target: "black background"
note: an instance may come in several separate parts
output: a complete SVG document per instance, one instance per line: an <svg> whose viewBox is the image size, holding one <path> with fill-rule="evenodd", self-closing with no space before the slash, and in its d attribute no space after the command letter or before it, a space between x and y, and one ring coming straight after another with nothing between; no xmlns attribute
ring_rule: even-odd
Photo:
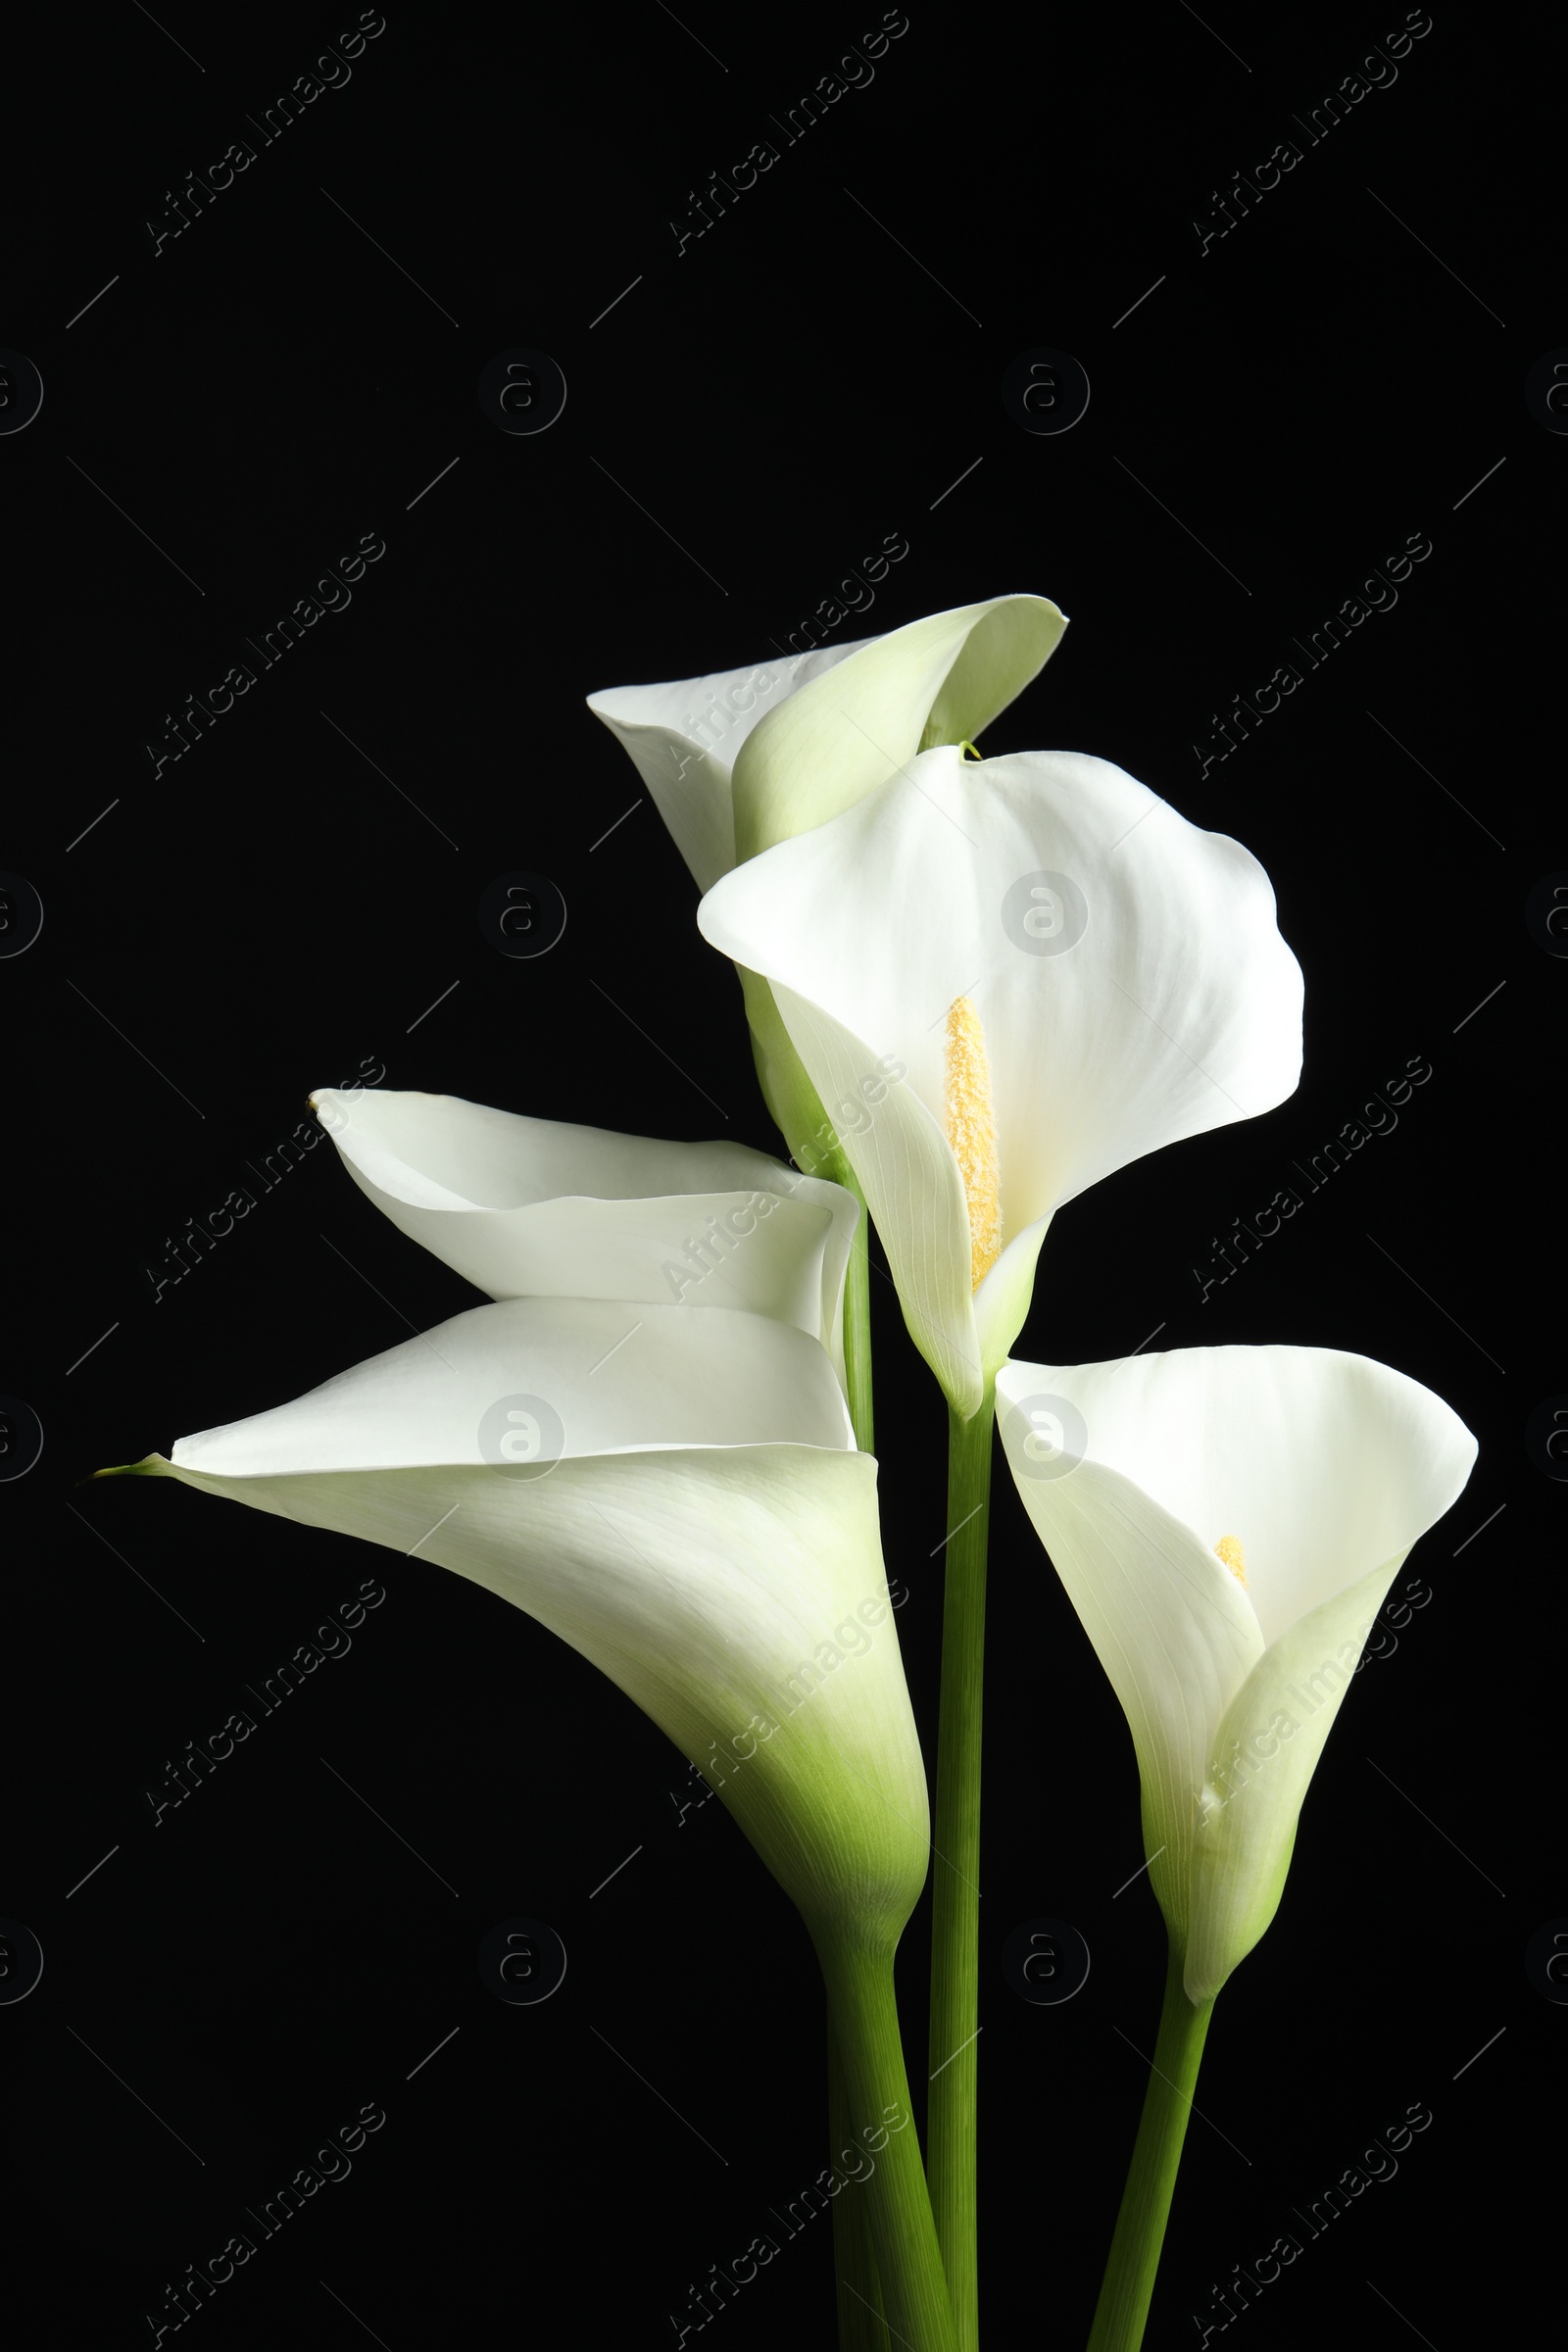
<svg viewBox="0 0 1568 2352"><path fill-rule="evenodd" d="M0 1382L42 1416L43 1458L0 1498L6 1531L5 1910L42 1938L42 1984L5 2009L16 2297L36 2343L151 2341L143 2317L368 2100L388 2116L354 2163L188 2323L211 2343L674 2342L669 2316L826 2162L818 1983L805 1931L717 1802L675 1822L687 1767L613 1688L530 1621L438 1569L153 1485L77 1480L309 1388L475 1298L377 1217L322 1149L156 1304L149 1269L366 1056L411 1087L612 1127L774 1147L731 972L699 939L690 878L586 692L764 660L890 532L909 545L852 636L1011 588L1049 593L1072 617L1063 648L984 745L1101 753L1262 858L1306 979L1305 1073L1286 1105L1132 1166L1060 1213L1017 1353L1059 1362L1215 1341L1323 1344L1376 1354L1447 1397L1482 1442L1467 1493L1412 1557L1433 1597L1351 1692L1312 1788L1280 1917L1217 2007L1147 2341L1162 2348L1412 2101L1433 2126L1244 2319L1247 2342L1460 2340L1458 2312L1525 2220L1568 2021L1526 1984L1524 1942L1563 1900L1555 1752L1560 1495L1525 1454L1525 1419L1565 1378L1544 1230L1564 968L1526 934L1526 895L1567 859L1544 712L1562 639L1551 545L1568 450L1527 412L1526 369L1568 335L1532 237L1555 214L1548 97L1562 71L1537 21L1443 7L1397 72L1316 145L1293 125L1403 12L1013 11L919 3L874 72L682 253L669 226L880 14L403 12L272 145L246 127L355 12L207 13L57 10L15 50L3 169L11 263L0 338L42 369L43 411L0 451L10 519L10 867L42 893L43 934L0 974L8 1066L10 1286ZM1119 1711L999 1464L991 1573L981 2073L986 2324L1071 2345L1086 2333L1153 2041L1163 1939L1141 1861L1133 1753ZM944 1413L883 1281L873 1283L884 1535L917 1718L934 1745ZM388 1595L338 1658L156 1830L142 1791L368 1575ZM145 746L367 532L387 542L352 598L156 779ZM1205 1303L1192 1270L1414 1055L1434 1069L1400 1117ZM1414 533L1433 554L1233 757L1201 773L1192 746ZM832 2282L825 2218L714 2323L724 2343L829 2341ZM561 946L536 963L502 959L475 921L484 885L519 866L553 877L570 911ZM516 1913L555 1925L570 1967L548 2005L506 2009L478 1982L479 1938ZM1006 1934L1042 1913L1077 1924L1094 1964L1066 2007L1027 2008L1001 1973ZM544 436L497 432L474 394L485 361L519 344L554 355L570 393ZM1094 393L1070 434L1030 437L1003 410L1003 371L1036 345L1076 354ZM146 220L240 136L258 159L155 258ZM1204 254L1189 221L1288 136L1303 160ZM912 2080L924 2083L925 1901L900 1955Z"/></svg>

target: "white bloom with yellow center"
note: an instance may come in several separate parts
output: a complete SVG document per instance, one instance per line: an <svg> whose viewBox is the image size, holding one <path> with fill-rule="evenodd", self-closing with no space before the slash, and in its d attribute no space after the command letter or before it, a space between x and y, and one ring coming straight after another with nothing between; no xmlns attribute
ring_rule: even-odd
<svg viewBox="0 0 1568 2352"><path fill-rule="evenodd" d="M1306 1788L1374 1620L1412 1544L1458 1497L1477 1454L1475 1438L1445 1402L1408 1377L1358 1354L1292 1347L1216 1347L1063 1368L1009 1361L996 1380L1000 1431L1019 1494L1124 1710L1138 1758L1148 1869L1195 2005L1212 1998L1269 1925L1280 1901Z"/></svg>
<svg viewBox="0 0 1568 2352"><path fill-rule="evenodd" d="M1093 1184L1162 1145L1271 1109L1294 1090L1300 1070L1302 979L1277 925L1273 891L1259 862L1232 838L1199 830L1119 767L1079 754L1026 753L980 761L945 745L924 751L851 808L736 867L703 899L698 923L711 944L768 983L777 1015L828 1116L877 1223L909 1330L961 1418L972 1415L1024 1322L1045 1229L1057 1208ZM811 1136L785 1128L786 1143L809 1169Z"/></svg>

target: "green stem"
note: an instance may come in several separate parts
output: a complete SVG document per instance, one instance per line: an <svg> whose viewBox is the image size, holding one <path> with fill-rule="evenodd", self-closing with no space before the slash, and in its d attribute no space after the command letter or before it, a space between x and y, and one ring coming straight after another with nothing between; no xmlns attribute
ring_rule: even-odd
<svg viewBox="0 0 1568 2352"><path fill-rule="evenodd" d="M934 1894L930 2029L929 2178L937 2230L952 2296L959 2352L975 2352L979 2341L976 2174L978 2059L980 1795L984 1614L995 1397L989 1383L978 1411L964 1422L950 1410L948 1528L934 1838Z"/></svg>
<svg viewBox="0 0 1568 2352"><path fill-rule="evenodd" d="M857 2182L839 2193L834 2206L834 2249L841 2352L891 2352L868 2205ZM849 1411L858 1451L874 1452L868 1254L869 1216L863 1195L842 1149L837 1149L824 1172L850 1192L860 1206L846 1276L843 1328ZM829 2019L829 2070L830 2162L837 2167L842 2149L857 2144L855 2119L847 2109L843 2058L836 2030Z"/></svg>
<svg viewBox="0 0 1568 2352"><path fill-rule="evenodd" d="M889 2332L910 2352L957 2352L952 2313L911 2108L900 2032L891 1952L871 1952L841 1935L823 1934L817 1942L842 2067L842 2091L847 2128L842 2141L867 2151L867 2175L841 2187L840 2198L864 2198ZM889 2135L881 2149L874 2144L884 2132Z"/></svg>
<svg viewBox="0 0 1568 2352"><path fill-rule="evenodd" d="M1183 1983L1183 1956L1172 1944L1160 2024L1149 2087L1089 2341L1089 2352L1139 2352L1162 2246L1200 2062L1213 2006L1212 1999L1197 2007L1188 1999Z"/></svg>
<svg viewBox="0 0 1568 2352"><path fill-rule="evenodd" d="M823 1174L851 1193L860 1207L847 1271L843 1328L849 1409L858 1451L875 1452L872 1388L868 1245L869 1217L864 1196L841 1147L824 1161Z"/></svg>
<svg viewBox="0 0 1568 2352"><path fill-rule="evenodd" d="M834 2245L840 2352L893 2352L884 2318L869 2211L858 2181L841 2190L834 2201ZM830 2164L836 2169L852 2145L864 2148L856 2138L856 2125L846 2101L842 2056L830 2017L829 2024L829 2091Z"/></svg>

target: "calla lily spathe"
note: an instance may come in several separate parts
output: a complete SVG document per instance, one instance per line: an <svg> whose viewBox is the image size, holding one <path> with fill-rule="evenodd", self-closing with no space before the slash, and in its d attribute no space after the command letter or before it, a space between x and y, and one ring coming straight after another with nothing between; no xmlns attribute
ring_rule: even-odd
<svg viewBox="0 0 1568 2352"><path fill-rule="evenodd" d="M1001 1436L1021 1497L1127 1715L1139 1763L1148 1870L1194 2005L1211 2000L1276 1914L1309 1781L1375 1617L1411 1545L1457 1498L1477 1454L1475 1438L1445 1402L1414 1381L1364 1356L1318 1348L1242 1346L1187 1349L1067 1368L1009 1361L996 1381Z"/></svg>
<svg viewBox="0 0 1568 2352"><path fill-rule="evenodd" d="M742 1310L781 1319L826 1346L843 1384L843 1294L858 1204L840 1186L799 1174L762 1153L726 1142L685 1144L533 1118L440 1095L373 1089L319 1090L309 1099L357 1185L395 1225L493 1298L553 1296Z"/></svg>
<svg viewBox="0 0 1568 2352"><path fill-rule="evenodd" d="M750 668L648 686L606 689L588 697L588 705L625 747L700 889L706 892L742 858L838 811L892 773L926 743L972 739L1011 702L1050 658L1067 623L1055 606L1037 596L1007 596L942 612L879 637L754 664Z"/></svg>
<svg viewBox="0 0 1568 2352"><path fill-rule="evenodd" d="M940 612L869 641L723 676L600 693L589 702L631 755L700 888L707 891L738 863L853 807L928 745L972 740L1024 689L1058 645L1067 620L1047 598L1014 594ZM808 1138L820 1163L833 1168L833 1126L792 1045L765 979L737 959L760 1086L770 1112L792 1151Z"/></svg>
<svg viewBox="0 0 1568 2352"><path fill-rule="evenodd" d="M300 1522L358 1536L451 1569L521 1608L597 1665L706 1773L820 1940L846 1933L890 1952L925 1880L929 1834L925 1782L879 1549L875 1460L856 1451L841 1389L820 1344L784 1321L732 1309L555 1298L512 1299L466 1311L267 1413L180 1439L172 1453L127 1466Z"/></svg>
<svg viewBox="0 0 1568 2352"><path fill-rule="evenodd" d="M698 924L713 946L764 978L792 1046L813 1084L879 1229L910 1333L960 1418L971 1417L1025 1320L1041 1243L1054 1211L1091 1185L1162 1145L1272 1108L1296 1088L1301 1060L1302 974L1277 929L1274 895L1262 866L1235 840L1199 829L1111 762L1069 753L1029 753L977 761L944 746L926 751L845 812L739 866L702 900ZM794 1156L810 1167L809 1138L785 1130Z"/></svg>

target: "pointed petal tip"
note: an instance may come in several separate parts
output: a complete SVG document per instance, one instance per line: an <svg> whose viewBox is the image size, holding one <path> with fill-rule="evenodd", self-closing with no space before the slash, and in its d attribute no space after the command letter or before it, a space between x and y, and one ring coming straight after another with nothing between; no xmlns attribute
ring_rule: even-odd
<svg viewBox="0 0 1568 2352"><path fill-rule="evenodd" d="M97 1469L76 1483L80 1485L111 1477L132 1475L162 1475L168 1468L167 1458L155 1452L136 1462Z"/></svg>

